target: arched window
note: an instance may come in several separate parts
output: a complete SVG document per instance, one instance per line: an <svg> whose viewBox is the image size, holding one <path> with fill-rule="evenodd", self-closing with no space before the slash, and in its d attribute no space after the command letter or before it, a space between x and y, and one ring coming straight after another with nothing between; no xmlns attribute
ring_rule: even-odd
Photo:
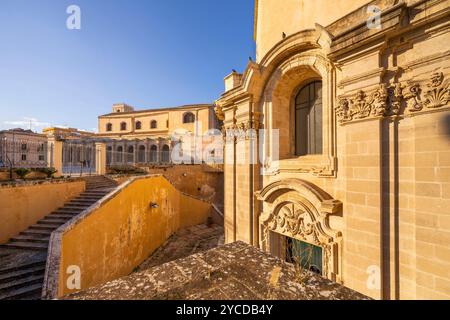
<svg viewBox="0 0 450 320"><path fill-rule="evenodd" d="M106 161L107 165L110 165L112 161L112 147L110 146L108 146L106 152Z"/></svg>
<svg viewBox="0 0 450 320"><path fill-rule="evenodd" d="M134 163L134 148L133 146L129 146L127 150L127 162L130 163Z"/></svg>
<svg viewBox="0 0 450 320"><path fill-rule="evenodd" d="M195 116L192 112L188 112L184 114L183 119L183 123L194 123L195 121Z"/></svg>
<svg viewBox="0 0 450 320"><path fill-rule="evenodd" d="M135 126L136 130L141 130L142 128L142 123L139 121L137 121Z"/></svg>
<svg viewBox="0 0 450 320"><path fill-rule="evenodd" d="M115 160L117 163L122 163L123 161L123 148L124 147L120 146L118 147L117 148Z"/></svg>
<svg viewBox="0 0 450 320"><path fill-rule="evenodd" d="M151 123L151 129L156 129L157 127L157 121L156 120L152 120Z"/></svg>
<svg viewBox="0 0 450 320"><path fill-rule="evenodd" d="M158 161L157 158L158 149L156 145L152 145L150 149L150 162L152 163L156 163Z"/></svg>
<svg viewBox="0 0 450 320"><path fill-rule="evenodd" d="M121 132L122 131L126 131L127 130L127 126L126 122L122 122L120 125Z"/></svg>
<svg viewBox="0 0 450 320"><path fill-rule="evenodd" d="M108 123L106 126L106 130L107 132L111 132L113 127L111 123Z"/></svg>
<svg viewBox="0 0 450 320"><path fill-rule="evenodd" d="M138 154L138 162L140 163L144 163L146 162L145 155L146 150L145 146L141 145L140 147L139 145Z"/></svg>
<svg viewBox="0 0 450 320"><path fill-rule="evenodd" d="M162 163L169 163L170 161L170 149L168 145L164 145L162 149L162 153L161 160Z"/></svg>
<svg viewBox="0 0 450 320"><path fill-rule="evenodd" d="M323 144L322 130L323 126L322 107L322 81L314 81L301 88L295 99L295 145L296 155L301 156L305 155L322 154Z"/></svg>

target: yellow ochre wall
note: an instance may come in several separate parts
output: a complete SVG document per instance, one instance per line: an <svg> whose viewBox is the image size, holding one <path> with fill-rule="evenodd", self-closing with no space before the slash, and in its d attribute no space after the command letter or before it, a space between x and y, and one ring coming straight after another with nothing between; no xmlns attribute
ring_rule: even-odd
<svg viewBox="0 0 450 320"><path fill-rule="evenodd" d="M79 266L81 271L81 289L86 289L129 274L152 253L166 241L178 229L205 223L211 212L210 204L186 195L177 190L161 175L134 180L109 201L84 218L62 235L59 276L58 283L58 296L63 296L74 292L66 287L67 276L66 269L71 265ZM156 203L159 208L151 208L151 203Z"/></svg>
<svg viewBox="0 0 450 320"><path fill-rule="evenodd" d="M64 203L77 196L85 190L85 181L73 181L75 182L55 183L47 183L35 185L30 185L18 187L0 187L0 244L7 242L12 237L23 231L53 211L64 205Z"/></svg>

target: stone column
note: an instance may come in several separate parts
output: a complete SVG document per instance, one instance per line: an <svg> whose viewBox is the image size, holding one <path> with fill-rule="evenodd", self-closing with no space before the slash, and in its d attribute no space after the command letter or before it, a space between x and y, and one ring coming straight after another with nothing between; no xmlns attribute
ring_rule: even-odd
<svg viewBox="0 0 450 320"><path fill-rule="evenodd" d="M114 139L111 145L112 148L111 153L111 166L114 166L115 165L116 149L116 142Z"/></svg>
<svg viewBox="0 0 450 320"><path fill-rule="evenodd" d="M123 142L122 155L122 165L125 165L125 167L128 163L128 143L125 139Z"/></svg>
<svg viewBox="0 0 450 320"><path fill-rule="evenodd" d="M97 142L95 143L96 157L95 159L96 163L96 174L99 175L105 175L106 173L106 143Z"/></svg>
<svg viewBox="0 0 450 320"><path fill-rule="evenodd" d="M63 175L63 153L62 155L63 149L63 142L61 141L56 140L55 137L49 137L48 140L48 146L47 150L48 154L47 158L48 160L48 167L53 168L57 171L54 176L59 177Z"/></svg>
<svg viewBox="0 0 450 320"><path fill-rule="evenodd" d="M138 140L135 140L134 143L133 147L134 149L133 148L134 154L133 161L133 165L136 166L136 165L139 161L138 156L138 150L139 146L138 144Z"/></svg>
<svg viewBox="0 0 450 320"><path fill-rule="evenodd" d="M148 164L150 159L149 154L150 156L150 141L147 137L145 144L145 162L147 166Z"/></svg>

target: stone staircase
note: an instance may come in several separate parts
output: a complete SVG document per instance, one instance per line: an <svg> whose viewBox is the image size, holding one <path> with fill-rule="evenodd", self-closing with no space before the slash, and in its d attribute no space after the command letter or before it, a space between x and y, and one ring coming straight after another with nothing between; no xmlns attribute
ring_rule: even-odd
<svg viewBox="0 0 450 320"><path fill-rule="evenodd" d="M1 260L10 260L10 263L5 266L0 265L0 300L7 299L39 299L41 292L45 273L46 257L51 233L58 228L102 198L118 185L116 182L103 176L94 176L84 178L86 181L86 191L70 201L60 208L50 214L18 235L10 239L8 243L0 245L0 254ZM33 257L27 260L27 256Z"/></svg>

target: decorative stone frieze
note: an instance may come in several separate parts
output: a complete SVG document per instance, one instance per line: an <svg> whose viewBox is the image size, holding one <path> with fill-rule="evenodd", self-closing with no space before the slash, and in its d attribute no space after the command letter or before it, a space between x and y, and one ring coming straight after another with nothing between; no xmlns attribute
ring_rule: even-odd
<svg viewBox="0 0 450 320"><path fill-rule="evenodd" d="M338 121L342 124L353 121L370 118L375 118L404 115L448 106L450 98L450 79L444 79L444 74L441 72L433 72L425 86L417 82L409 81L405 84L397 82L388 87L386 84L382 83L377 90L371 93L367 93L360 89L354 96L350 97L342 96L338 97L338 103L335 109Z"/></svg>
<svg viewBox="0 0 450 320"><path fill-rule="evenodd" d="M369 94L362 90L360 90L352 97L338 97L338 104L336 108L336 114L340 123L350 122L349 121L367 118L371 116L376 117L382 117L387 113L388 103L388 92L386 84L380 84L378 89Z"/></svg>
<svg viewBox="0 0 450 320"><path fill-rule="evenodd" d="M248 120L249 121L244 121L239 123L228 126L224 126L221 131L225 142L231 143L233 140L240 141L253 139L257 139L258 131L261 127L259 120L252 121Z"/></svg>

